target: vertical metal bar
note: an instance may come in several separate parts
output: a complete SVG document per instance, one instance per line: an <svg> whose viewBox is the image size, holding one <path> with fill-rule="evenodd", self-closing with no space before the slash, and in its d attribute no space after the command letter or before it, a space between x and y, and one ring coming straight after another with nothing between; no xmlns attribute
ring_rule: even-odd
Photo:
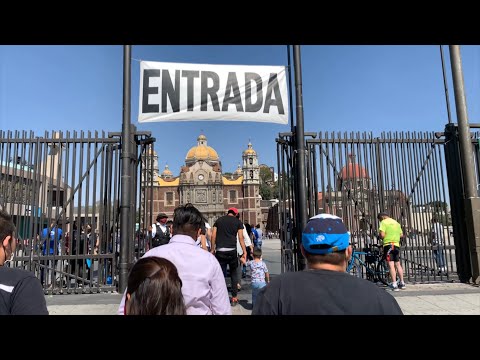
<svg viewBox="0 0 480 360"><path fill-rule="evenodd" d="M425 214L431 213L432 209L431 199L430 195L428 179L428 175L426 170L427 160L427 151L425 142L423 141L425 136L422 132L418 132L420 143L418 144L419 154L419 171L417 174L417 181L419 185L417 187L422 197L422 205L425 206ZM422 216L423 230L424 238L423 236L424 241L423 248L424 254L423 258L428 265L430 269L434 269L435 265L432 258L430 249L428 249L428 236L430 224L430 218L427 218L427 216ZM427 277L431 276L430 272L427 272Z"/></svg>
<svg viewBox="0 0 480 360"><path fill-rule="evenodd" d="M279 232L280 241L281 249L281 254L280 258L281 262L281 273L284 273L286 271L285 264L285 259L286 253L285 255L286 248L284 232L286 231L283 220L282 204L283 202L283 185L281 168L280 159L281 146L279 140L281 139L276 139L277 157L278 184L278 188L279 194L278 193L279 201L278 206L279 210L278 214Z"/></svg>
<svg viewBox="0 0 480 360"><path fill-rule="evenodd" d="M382 212L386 210L385 208L384 195L383 180L382 175L382 164L381 151L379 138L376 138L375 151L376 149L376 160L377 178L378 192L379 198L380 212Z"/></svg>
<svg viewBox="0 0 480 360"><path fill-rule="evenodd" d="M433 149L431 160L432 176L434 184L434 191L436 200L442 211L443 238L444 250L445 268L448 269L449 262L447 256L447 246L449 242L449 228L448 221L449 223L448 212L448 205L444 196L443 179L444 174L441 167L442 161L438 148L440 147L435 144L435 139L433 131L430 135L431 136ZM445 237L445 228L447 230L447 234Z"/></svg>
<svg viewBox="0 0 480 360"><path fill-rule="evenodd" d="M93 236L92 245L92 252L91 273L93 279L94 269L94 263L97 267L97 281L96 281L97 293L99 290L100 284L104 285L105 281L101 259L95 253L95 248L97 241L97 236L99 236L99 225L100 219L97 214L97 190L98 174L97 170L98 166L98 132L94 131L94 140L89 145L89 152L92 146L93 148L93 175L92 179L93 183L92 196L92 231L91 236ZM97 254L101 253L100 252L100 248L97 249ZM89 141L92 140L89 132ZM91 170L90 167L89 174ZM91 161L88 162L91 164Z"/></svg>
<svg viewBox="0 0 480 360"><path fill-rule="evenodd" d="M66 287L67 285L67 293L70 293L71 284L72 264L76 262L70 258L73 254L73 231L74 221L70 210L71 206L67 204L68 208L63 210L63 212L69 220L68 242L68 253L69 257L68 262L68 273ZM70 168L70 141L69 143L70 134L67 130L65 141L65 174L63 182L65 188L64 191L64 200L61 207L65 206L65 199L70 198L70 194L71 188L67 185L69 184ZM64 237L66 240L66 231L64 228Z"/></svg>
<svg viewBox="0 0 480 360"><path fill-rule="evenodd" d="M288 67L287 66L288 75L288 79L289 97L289 101L291 108L293 105L293 89L292 84L291 63L291 52L290 45L287 45L287 61ZM290 111L290 118L291 132L294 133L294 124L293 111Z"/></svg>
<svg viewBox="0 0 480 360"><path fill-rule="evenodd" d="M130 117L131 99L131 45L124 45L123 74L123 110L122 133L122 147L121 156L122 160L121 197L121 228L120 237L121 241L120 252L119 277L119 292L123 293L126 290L129 267L129 258L128 249L130 229L130 202L131 176L130 172L131 154L130 144L131 138L131 121Z"/></svg>
<svg viewBox="0 0 480 360"><path fill-rule="evenodd" d="M74 215L75 201L72 201L70 207L70 215L74 222L75 228L76 226L76 231L71 231L74 233L73 240L75 244L75 255L76 255L74 259L75 263L75 288L77 288L80 283L78 277L83 277L83 269L81 275L79 272L80 267L79 265L81 261L86 262L83 258L79 261L80 249L80 242L82 230L82 224L80 216L80 209L77 205L77 216ZM72 170L71 185L70 187L72 190L76 188L76 180L77 158L77 148L79 144L76 140L77 140L77 133L75 130L73 133L73 139ZM79 188L78 191L79 192L76 199L78 204L79 196L80 191L81 193L81 188ZM81 171L79 177L81 177ZM82 269L85 267L82 265Z"/></svg>
<svg viewBox="0 0 480 360"><path fill-rule="evenodd" d="M406 161L404 137L403 131L400 135L397 132L396 137L398 142L397 150L399 157L399 167L398 171L399 175L401 190L405 197L405 214L408 233L411 229L411 214L410 212L411 208L410 203L408 200L408 187L407 185L408 181ZM411 240L407 235L405 243L406 246L412 245L409 241Z"/></svg>
<svg viewBox="0 0 480 360"><path fill-rule="evenodd" d="M119 266L120 258L120 248L121 244L119 244L120 238L119 229L120 205L120 192L121 184L118 180L120 179L121 163L122 159L119 158L119 147L112 147L113 155L112 153L113 161L112 165L114 168L113 177L115 180L113 183L114 187L113 192L113 204L114 208L113 217L113 243L114 243L113 247L115 255L114 260L114 267L118 277L118 281L117 282L119 287L120 270Z"/></svg>
<svg viewBox="0 0 480 360"><path fill-rule="evenodd" d="M95 132L96 141L95 144L95 153L97 153L98 146L102 149L100 157L100 176L99 197L99 201L102 205L99 208L99 224L100 222L98 238L99 245L97 254L108 255L107 234L108 232L106 228L108 223L107 219L105 215L108 210L109 206L104 204L105 188L105 142L104 144L105 134L102 130L102 137L99 143L97 132ZM108 258L98 258L99 267L98 282L100 285L100 274L102 279L102 285L107 285L108 271L107 262L108 264Z"/></svg>
<svg viewBox="0 0 480 360"><path fill-rule="evenodd" d="M87 225L90 225L92 231L94 231L92 221L93 219L91 215L90 206L90 174L91 152L90 150L91 146L90 142L91 134L89 130L87 134L88 138L88 142L85 142L85 135L82 130L82 145L86 146L82 153L86 152L85 171L83 184L85 184L84 192L85 192L84 210L85 226L85 241L87 250L85 253L90 260L90 267L87 273L87 278L88 292L92 293L91 292L92 288L93 272L93 266L94 262L92 257L91 257L93 249L91 246L92 242L92 233L90 233L90 238L87 238Z"/></svg>
<svg viewBox="0 0 480 360"><path fill-rule="evenodd" d="M318 201L318 178L317 157L317 151L316 153L317 148L314 143L313 145L312 143L311 149L312 153L313 175L313 176L314 198L312 199L314 204L314 207L315 211L310 215L313 216L318 213L319 206Z"/></svg>
<svg viewBox="0 0 480 360"><path fill-rule="evenodd" d="M450 124L452 123L451 116L450 106L448 88L447 82L445 69L445 65L443 51L443 45L440 45L441 62L442 66L442 71L444 86L446 102L447 109L448 123Z"/></svg>
<svg viewBox="0 0 480 360"><path fill-rule="evenodd" d="M52 189L52 199L55 194L55 213L54 217L58 219L60 196L60 189L61 185L60 182L62 175L61 169L62 159L62 145L61 140L63 136L62 132L58 132L56 137L57 139L55 145L58 150L57 151L53 170L55 175L55 189ZM59 271L59 287L61 291L63 284L63 258L64 252L65 226L64 222L59 223L60 220L55 221L58 225L55 230L55 247L54 252L58 257L58 266L55 266L55 271ZM62 230L62 238L60 238L58 234L60 227ZM55 275L55 280L57 277ZM52 206L53 208L53 201Z"/></svg>
<svg viewBox="0 0 480 360"><path fill-rule="evenodd" d="M419 211L422 215L417 216L418 223L420 232L419 237L420 244L419 253L418 263L422 265L426 263L426 249L427 243L425 237L425 216L423 215L426 211L426 206L424 196L422 190L418 185L419 179L419 175L421 171L420 162L421 155L420 154L421 148L419 142L413 142L413 149L414 173L412 187L415 196L417 208L417 214ZM420 133L412 133L413 140L420 140ZM428 277L429 273L424 274L424 271L421 271L420 276L422 282L425 275Z"/></svg>
<svg viewBox="0 0 480 360"><path fill-rule="evenodd" d="M324 160L325 154L321 151L323 148L323 136L322 132L319 132L319 137L320 143L318 144L319 152L319 157L320 165L319 169L321 188L322 197L321 206L323 210L323 213L328 213L327 205L326 200L328 198L326 193L325 186L325 176L328 176L327 172L324 168Z"/></svg>
<svg viewBox="0 0 480 360"><path fill-rule="evenodd" d="M286 271L285 266L285 251L286 247L284 234L286 230L285 224L283 220L283 200L284 202L283 187L282 171L283 165L280 161L280 157L282 150L281 143L278 141L282 139L276 139L277 151L277 167L278 171L279 201L278 205L279 209L278 215L279 231L279 235L281 247L281 272L283 273Z"/></svg>

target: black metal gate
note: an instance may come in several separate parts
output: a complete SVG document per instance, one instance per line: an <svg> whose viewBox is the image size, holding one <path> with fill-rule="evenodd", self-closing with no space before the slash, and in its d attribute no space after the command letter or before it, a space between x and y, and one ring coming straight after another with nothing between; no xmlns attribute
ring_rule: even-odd
<svg viewBox="0 0 480 360"><path fill-rule="evenodd" d="M17 227L18 242L14 259L10 265L24 268L34 273L41 281L46 293L87 293L105 291L116 291L118 278L120 214L121 133L93 133L47 132L42 137L36 136L32 132L0 131L0 207L11 214ZM135 134L136 148L136 162L131 165L138 169L132 182L131 229L129 246L130 264L147 250L147 239L144 230L151 218L150 209L145 203L145 191L152 191L152 164L144 154L153 151L153 139L148 132L139 132Z"/></svg>
<svg viewBox="0 0 480 360"><path fill-rule="evenodd" d="M378 243L378 228L377 213L385 211L402 225L405 235L401 249L401 258L406 280L419 282L452 280L457 277L457 259L452 216L448 186L443 133L388 132L376 138L370 133L306 133L307 202L309 217L322 213L335 214L343 219L351 234L352 242L359 250L372 243ZM282 133L277 140L280 197L279 210L279 224L282 247L282 271L294 271L299 269L300 254L295 229L295 177L294 134ZM434 247L429 240L433 216L443 225L447 274L439 273L434 256Z"/></svg>

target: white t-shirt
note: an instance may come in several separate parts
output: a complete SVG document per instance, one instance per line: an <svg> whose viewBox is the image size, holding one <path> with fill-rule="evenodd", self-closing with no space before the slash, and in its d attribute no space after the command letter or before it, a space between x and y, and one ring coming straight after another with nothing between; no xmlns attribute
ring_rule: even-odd
<svg viewBox="0 0 480 360"><path fill-rule="evenodd" d="M441 223L437 222L436 222L432 224L432 228L431 232L433 237L432 241L432 245L443 245L444 241L443 240L444 235L443 230L443 226Z"/></svg>
<svg viewBox="0 0 480 360"><path fill-rule="evenodd" d="M208 237L208 229L211 229L211 227L208 222L205 222L206 234L205 233L206 239L206 244L209 249L210 247L210 239ZM201 247L201 236L199 236L196 241L196 245L200 247Z"/></svg>
<svg viewBox="0 0 480 360"><path fill-rule="evenodd" d="M245 245L245 247L248 247L252 245L252 243L247 231L245 227L245 225L243 229L243 234ZM237 253L240 257L243 253L243 252L239 241L238 234L237 235Z"/></svg>

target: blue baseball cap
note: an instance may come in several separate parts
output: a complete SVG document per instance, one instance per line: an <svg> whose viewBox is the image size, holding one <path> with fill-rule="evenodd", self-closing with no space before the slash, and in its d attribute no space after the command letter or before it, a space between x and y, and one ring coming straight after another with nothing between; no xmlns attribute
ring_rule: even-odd
<svg viewBox="0 0 480 360"><path fill-rule="evenodd" d="M302 234L302 245L307 252L313 254L326 254L345 250L349 246L350 234L347 230L341 218L334 215L326 214L320 214L310 218Z"/></svg>

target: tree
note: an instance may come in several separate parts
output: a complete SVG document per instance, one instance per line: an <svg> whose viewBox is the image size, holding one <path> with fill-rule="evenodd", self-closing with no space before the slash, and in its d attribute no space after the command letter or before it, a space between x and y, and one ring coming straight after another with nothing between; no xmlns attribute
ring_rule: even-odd
<svg viewBox="0 0 480 360"><path fill-rule="evenodd" d="M260 183L269 184L273 183L273 180L271 171L269 167L265 166L261 166L260 169Z"/></svg>
<svg viewBox="0 0 480 360"><path fill-rule="evenodd" d="M270 200L272 197L272 191L271 187L266 184L262 183L261 183L259 188L259 192L263 200Z"/></svg>
<svg viewBox="0 0 480 360"><path fill-rule="evenodd" d="M446 212L448 207L448 205L446 202L440 201L433 201L427 204L431 206L433 211L442 211Z"/></svg>

